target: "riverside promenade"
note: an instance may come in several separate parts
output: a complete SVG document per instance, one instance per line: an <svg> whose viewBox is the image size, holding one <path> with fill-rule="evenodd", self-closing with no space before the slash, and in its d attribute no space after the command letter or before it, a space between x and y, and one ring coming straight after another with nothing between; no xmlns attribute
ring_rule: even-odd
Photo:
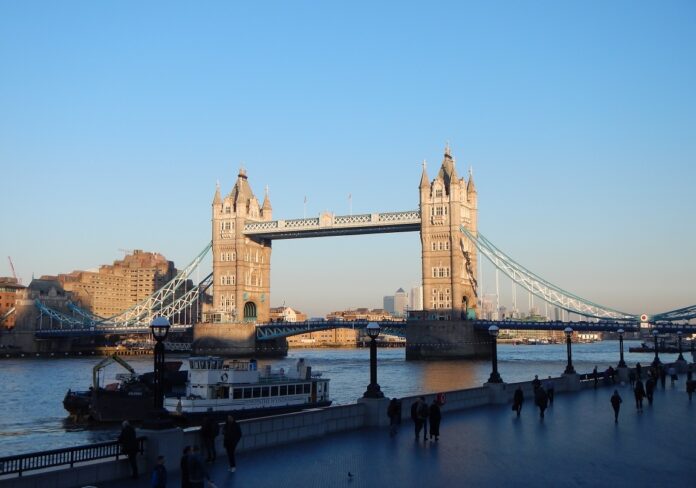
<svg viewBox="0 0 696 488"><path fill-rule="evenodd" d="M228 473L224 449L219 451L217 462L210 466L211 479L219 487L330 487L334 486L363 487L421 487L426 486L515 487L542 486L565 487L617 487L694 486L696 482L696 398L690 405L685 389L685 378L682 374L675 387L657 388L653 407L644 400L644 413L637 413L632 391L628 385L615 385L623 399L618 425L614 424L612 408L608 402L615 386L601 386L596 390L587 387L577 392L559 393L542 421L529 393L525 392L525 402L520 419L516 418L509 404L488 405L443 413L440 442L414 441L412 422L405 418L396 438L389 438L388 427L368 427L284 445L238 453L236 473ZM149 476L142 475L138 481L122 480L96 484L97 488L149 487ZM170 488L180 486L179 473L172 473L167 484ZM179 465L179 458L166 460L167 466ZM403 404L404 417L408 417L409 405Z"/></svg>

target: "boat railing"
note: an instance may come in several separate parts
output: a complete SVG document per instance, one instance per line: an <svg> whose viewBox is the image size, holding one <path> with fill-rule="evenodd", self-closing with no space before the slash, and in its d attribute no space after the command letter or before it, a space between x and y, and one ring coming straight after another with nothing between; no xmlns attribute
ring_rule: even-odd
<svg viewBox="0 0 696 488"><path fill-rule="evenodd" d="M72 467L76 464L98 460L113 458L117 460L128 457L122 451L120 443L116 440L98 443L71 447L4 457L0 457L0 478L5 476L14 474L21 476L26 472L64 466ZM139 454L143 454L146 437L142 436L137 438Z"/></svg>

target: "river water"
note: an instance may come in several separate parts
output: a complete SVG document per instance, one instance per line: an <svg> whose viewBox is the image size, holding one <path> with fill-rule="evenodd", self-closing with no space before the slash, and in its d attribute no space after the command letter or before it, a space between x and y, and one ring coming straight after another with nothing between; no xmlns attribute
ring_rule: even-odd
<svg viewBox="0 0 696 488"><path fill-rule="evenodd" d="M0 457L28 452L51 449L115 439L119 426L94 427L74 424L67 420L67 414L61 404L67 389L86 390L91 382L92 367L103 358L23 359L0 360L0 383L2 390L0 401ZM490 361L453 360L445 361L406 361L404 348L378 349L378 381L387 397L400 397L480 386L486 382L491 370ZM271 364L274 370L283 366L287 371L301 357L308 359L313 369L331 380L330 389L334 404L354 403L363 393L369 381L369 349L291 349L286 358L260 361L260 366ZM535 374L542 378L561 375L566 365L566 349L564 344L548 345L502 345L498 345L499 371L504 381L511 382L530 380ZM573 344L573 364L579 373L591 372L596 364L601 372L610 365L616 366L618 359L618 341L605 341L589 344ZM629 365L650 363L654 356L649 353L628 353L628 347L640 344L625 341L626 360ZM126 358L130 364L140 373L152 370L152 357ZM123 371L117 364L105 368L104 377L107 383ZM666 363L676 360L676 354L660 354L661 360ZM168 359L176 358L168 354Z"/></svg>

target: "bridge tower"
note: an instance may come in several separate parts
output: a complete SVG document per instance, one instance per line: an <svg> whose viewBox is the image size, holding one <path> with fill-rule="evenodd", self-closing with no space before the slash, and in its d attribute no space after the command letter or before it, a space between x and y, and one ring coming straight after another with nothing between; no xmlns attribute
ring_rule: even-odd
<svg viewBox="0 0 696 488"><path fill-rule="evenodd" d="M244 234L245 222L271 221L272 215L272 208L267 190L263 203L259 204L247 180L247 175L245 169L240 169L237 179L230 193L223 198L218 184L212 204L212 238L214 291L213 308L217 322L267 322L270 317L270 277L271 241L266 239L252 239Z"/></svg>
<svg viewBox="0 0 696 488"><path fill-rule="evenodd" d="M468 181L458 176L448 144L445 149L443 161L437 176L430 183L424 162L420 185L420 194L423 294L423 308L431 313L434 319L460 319L474 316L477 300L477 257L476 248L460 233L460 226L464 226L473 233L477 234L477 194L471 172Z"/></svg>

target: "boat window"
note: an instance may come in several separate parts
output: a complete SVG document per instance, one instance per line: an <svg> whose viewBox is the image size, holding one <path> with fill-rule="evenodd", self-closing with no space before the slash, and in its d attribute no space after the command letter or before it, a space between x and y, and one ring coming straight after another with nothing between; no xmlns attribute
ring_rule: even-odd
<svg viewBox="0 0 696 488"><path fill-rule="evenodd" d="M233 393L233 399L240 399L242 398L243 390L242 388L234 388Z"/></svg>
<svg viewBox="0 0 696 488"><path fill-rule="evenodd" d="M288 395L294 395L295 393L295 385L288 385Z"/></svg>
<svg viewBox="0 0 696 488"><path fill-rule="evenodd" d="M261 388L259 387L254 387L253 390L253 398L259 398L261 395Z"/></svg>
<svg viewBox="0 0 696 488"><path fill-rule="evenodd" d="M304 387L304 393L309 394L310 392L310 384L305 384Z"/></svg>
<svg viewBox="0 0 696 488"><path fill-rule="evenodd" d="M283 385L284 386L280 386L280 395L283 396L287 395L287 386Z"/></svg>
<svg viewBox="0 0 696 488"><path fill-rule="evenodd" d="M245 399L253 397L252 396L252 389L250 388L244 388L244 397Z"/></svg>
<svg viewBox="0 0 696 488"><path fill-rule="evenodd" d="M278 386L274 386L272 387L271 388L271 396L278 396Z"/></svg>
<svg viewBox="0 0 696 488"><path fill-rule="evenodd" d="M262 397L268 397L270 396L269 391L269 387L262 387Z"/></svg>

